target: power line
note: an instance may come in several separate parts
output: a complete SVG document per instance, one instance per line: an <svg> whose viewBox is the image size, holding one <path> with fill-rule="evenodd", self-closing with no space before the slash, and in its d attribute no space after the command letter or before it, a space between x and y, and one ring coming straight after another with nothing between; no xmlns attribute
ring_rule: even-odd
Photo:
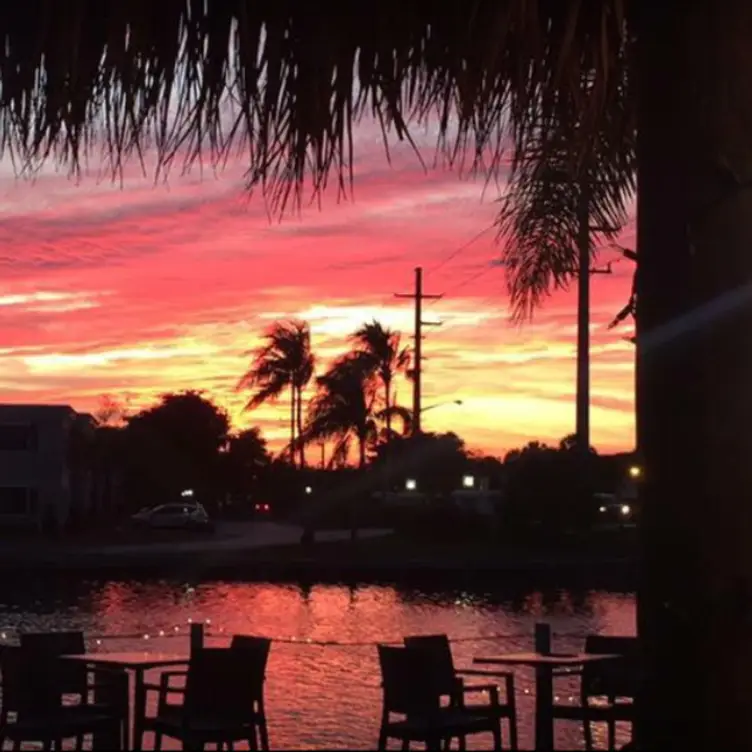
<svg viewBox="0 0 752 752"><path fill-rule="evenodd" d="M485 266L483 268L461 281L457 284L447 290L445 294L453 293L462 288L473 282L488 272L491 267Z"/></svg>
<svg viewBox="0 0 752 752"><path fill-rule="evenodd" d="M438 264L427 271L426 273L434 273L458 256L461 252L465 250L476 242L488 232L494 228L493 224L482 230L460 246L452 251L442 260Z"/></svg>

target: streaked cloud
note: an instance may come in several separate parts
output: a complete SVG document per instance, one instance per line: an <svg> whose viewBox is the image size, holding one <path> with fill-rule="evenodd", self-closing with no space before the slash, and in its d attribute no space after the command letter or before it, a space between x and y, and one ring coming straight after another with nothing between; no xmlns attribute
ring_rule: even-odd
<svg viewBox="0 0 752 752"><path fill-rule="evenodd" d="M373 127L361 128L354 196L344 202L333 193L278 222L271 219L263 199L245 195L243 163L231 164L221 177L193 172L157 185L133 171L122 187L91 176L76 184L48 169L32 184L2 177L0 185L0 400L65 402L90 411L101 393L127 395L137 408L169 389L202 388L228 408L237 424L259 423L272 442L284 442L287 429L285 404L264 406L250 415L241 410L247 397L234 391L251 351L274 318L293 316L308 319L322 365L347 347L347 336L364 321L376 318L410 336L413 316L409 301L394 298L394 292L410 292L414 266L424 266L426 292L445 293L444 299L425 305L424 318L442 323L426 331L424 388L426 404L462 399L463 405L433 410L424 417L428 430L457 430L473 446L496 454L533 438L553 441L572 431L574 420L575 295L561 292L551 297L531 322L519 327L510 325L503 276L492 231L496 190L482 183L436 167L425 171L408 147L397 145L387 166ZM633 441L633 348L605 325L628 297L632 271L628 263L614 263L612 274L593 277L592 353L593 439L602 450L631 448ZM398 385L399 399L409 401L410 385Z"/></svg>

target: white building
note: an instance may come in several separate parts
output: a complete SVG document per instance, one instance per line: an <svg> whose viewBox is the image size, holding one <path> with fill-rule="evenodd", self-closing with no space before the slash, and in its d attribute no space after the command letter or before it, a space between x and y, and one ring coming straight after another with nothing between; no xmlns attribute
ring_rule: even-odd
<svg viewBox="0 0 752 752"><path fill-rule="evenodd" d="M0 404L0 526L49 527L60 529L66 526L76 513L85 516L96 504L91 470L88 466L85 448L94 428L92 416L78 413L69 406L59 405L28 405Z"/></svg>

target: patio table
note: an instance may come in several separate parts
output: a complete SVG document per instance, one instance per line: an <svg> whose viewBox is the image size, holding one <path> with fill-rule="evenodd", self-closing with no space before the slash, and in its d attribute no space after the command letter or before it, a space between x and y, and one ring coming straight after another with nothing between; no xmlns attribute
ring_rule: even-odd
<svg viewBox="0 0 752 752"><path fill-rule="evenodd" d="M131 651L127 652L97 652L62 656L63 659L80 663L93 668L119 669L129 674L129 698L131 688L133 692L133 706L129 709L132 720L127 729L127 749L132 750L139 749L143 721L146 711L146 694L145 677L147 671L188 665L188 655L141 651ZM100 740L99 745L95 738L92 749L112 749L111 740Z"/></svg>
<svg viewBox="0 0 752 752"><path fill-rule="evenodd" d="M554 750L554 720L552 711L553 699L553 671L557 668L580 668L586 664L615 660L623 657L617 654L567 653L517 652L492 656L474 658L473 663L484 665L527 666L535 668L535 701L536 705L535 720L535 750Z"/></svg>

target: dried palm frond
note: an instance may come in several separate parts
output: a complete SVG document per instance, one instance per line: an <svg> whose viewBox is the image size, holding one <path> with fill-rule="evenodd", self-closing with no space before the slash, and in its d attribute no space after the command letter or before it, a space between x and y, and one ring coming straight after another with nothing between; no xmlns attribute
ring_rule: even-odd
<svg viewBox="0 0 752 752"><path fill-rule="evenodd" d="M348 189L353 159L353 123L369 116L402 139L409 139L408 123L436 119L439 150L451 161L460 161L467 153L470 167L495 170L510 133L523 152L531 134L558 118L562 100L578 108L580 147L600 127L616 82L623 77L624 0L446 0L440 4L414 0L392 0L364 6L326 1L312 4L287 2L253 3L243 0L31 0L0 4L3 49L0 53L0 152L13 158L19 169L31 169L48 155L77 172L90 154L101 155L111 172L120 174L128 157L145 161L151 151L159 172L180 161L185 166L205 159L218 166L239 149L247 154L249 187L260 186L278 209L299 198L304 187L320 192L333 172L342 190ZM587 98L579 87L583 74L592 80Z"/></svg>
<svg viewBox="0 0 752 752"><path fill-rule="evenodd" d="M608 329L612 329L617 327L627 319L636 317L637 305L637 284L638 280L637 273L637 268L633 275L631 290L629 299L627 303L614 317L608 325ZM630 249L617 246L617 249L621 252L623 257L632 261L637 264L638 258L636 252ZM633 341L634 338L627 337L627 341Z"/></svg>

